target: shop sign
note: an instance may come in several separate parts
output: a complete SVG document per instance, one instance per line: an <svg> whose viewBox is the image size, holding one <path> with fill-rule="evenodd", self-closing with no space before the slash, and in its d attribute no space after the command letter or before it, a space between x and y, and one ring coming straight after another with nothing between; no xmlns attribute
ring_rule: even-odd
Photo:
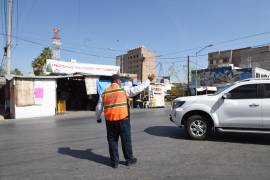
<svg viewBox="0 0 270 180"><path fill-rule="evenodd" d="M73 62L67 62L63 61L55 60L48 59L46 63L46 71L51 73L58 74L66 74L83 73L91 75L97 75L110 76L119 72L119 66L107 65L90 64Z"/></svg>

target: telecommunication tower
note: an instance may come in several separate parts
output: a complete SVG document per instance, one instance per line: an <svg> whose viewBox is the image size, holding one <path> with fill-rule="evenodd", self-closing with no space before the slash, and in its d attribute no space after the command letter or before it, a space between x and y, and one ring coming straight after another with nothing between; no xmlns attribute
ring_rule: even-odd
<svg viewBox="0 0 270 180"><path fill-rule="evenodd" d="M61 44L60 29L56 27L54 28L53 29L53 39L52 37L53 41L52 43L53 45L52 50L53 56L52 58L56 60L60 60L60 52Z"/></svg>

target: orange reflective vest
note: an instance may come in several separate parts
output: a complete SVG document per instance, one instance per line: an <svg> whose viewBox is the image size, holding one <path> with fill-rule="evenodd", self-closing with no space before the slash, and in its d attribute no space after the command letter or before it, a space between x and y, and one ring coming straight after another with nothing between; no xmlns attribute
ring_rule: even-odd
<svg viewBox="0 0 270 180"><path fill-rule="evenodd" d="M127 96L125 91L123 87L122 89L118 84L114 83L104 91L102 95L102 99L104 108L104 115L106 120L109 121L116 121L121 120L127 117L128 115L128 111Z"/></svg>

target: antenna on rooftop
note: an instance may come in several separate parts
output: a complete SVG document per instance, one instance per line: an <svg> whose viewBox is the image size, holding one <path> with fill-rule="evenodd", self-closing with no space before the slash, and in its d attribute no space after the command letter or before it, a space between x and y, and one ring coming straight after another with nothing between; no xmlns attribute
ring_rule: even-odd
<svg viewBox="0 0 270 180"><path fill-rule="evenodd" d="M60 60L60 52L61 44L60 29L58 27L54 27L56 28L53 28L53 39L52 37L53 41L52 43L53 45L52 50L53 56L52 58L56 60Z"/></svg>

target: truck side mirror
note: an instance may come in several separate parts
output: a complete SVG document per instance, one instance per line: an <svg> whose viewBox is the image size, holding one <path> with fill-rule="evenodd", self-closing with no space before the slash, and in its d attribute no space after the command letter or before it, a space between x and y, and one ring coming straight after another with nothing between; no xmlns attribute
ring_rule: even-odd
<svg viewBox="0 0 270 180"><path fill-rule="evenodd" d="M222 99L231 99L231 93L227 93L222 95Z"/></svg>

